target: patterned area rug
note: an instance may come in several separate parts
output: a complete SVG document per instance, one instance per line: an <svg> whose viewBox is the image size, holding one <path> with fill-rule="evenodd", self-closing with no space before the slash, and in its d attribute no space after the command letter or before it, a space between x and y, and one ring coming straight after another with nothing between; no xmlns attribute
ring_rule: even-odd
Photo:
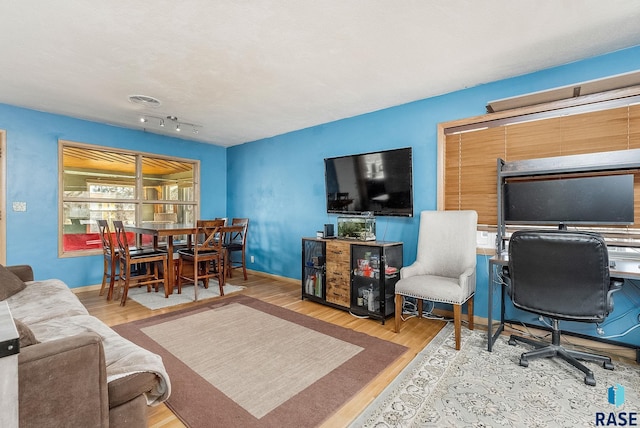
<svg viewBox="0 0 640 428"><path fill-rule="evenodd" d="M626 364L614 361L615 370L609 371L594 363L585 363L594 371L596 387L586 386L583 373L556 358L530 361L528 369L518 365L520 354L528 349L521 345L509 346L506 337L499 337L491 353L486 350L486 332L463 329L462 350L455 352L454 345L453 325L447 325L378 398L353 422L352 427L560 427L596 426L596 413L640 412L640 366L632 363ZM618 384L624 388L625 402L617 408L608 402L608 388Z"/></svg>
<svg viewBox="0 0 640 428"><path fill-rule="evenodd" d="M162 356L172 384L172 393L165 404L189 427L315 427L334 413L390 364L406 351L406 347L325 322L243 295L234 295L192 307L113 327L116 331L128 339Z"/></svg>
<svg viewBox="0 0 640 428"><path fill-rule="evenodd" d="M153 291L149 293L145 287L140 287L130 288L128 295L129 298L146 307L153 310L194 302L195 298L194 288L192 284L182 286L182 294L177 294L177 287L167 299L164 295L164 292L161 288L157 293ZM218 282L215 280L210 280L210 284L207 289L199 285L198 294L198 301L204 300L220 296ZM233 285L227 282L223 287L225 295L230 294L245 289L245 287Z"/></svg>

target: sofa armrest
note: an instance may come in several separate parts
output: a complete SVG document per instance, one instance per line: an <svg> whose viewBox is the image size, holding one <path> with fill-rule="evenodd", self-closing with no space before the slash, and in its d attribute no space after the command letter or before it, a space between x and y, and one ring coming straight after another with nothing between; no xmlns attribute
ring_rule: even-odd
<svg viewBox="0 0 640 428"><path fill-rule="evenodd" d="M21 426L48 427L56 426L83 427L109 427L109 417L107 379L104 353L100 336L93 333L85 333L65 338L37 344L22 348L18 358L19 398L19 417Z"/></svg>
<svg viewBox="0 0 640 428"><path fill-rule="evenodd" d="M29 265L15 265L13 266L7 266L7 269L13 273L20 278L23 282L32 281L34 280L34 277L32 267Z"/></svg>

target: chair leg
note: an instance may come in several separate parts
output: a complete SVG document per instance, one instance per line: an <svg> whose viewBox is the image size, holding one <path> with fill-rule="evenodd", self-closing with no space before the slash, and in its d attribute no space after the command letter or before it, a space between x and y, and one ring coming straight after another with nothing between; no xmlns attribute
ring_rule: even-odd
<svg viewBox="0 0 640 428"><path fill-rule="evenodd" d="M246 266L245 251L244 246L241 253L242 261L242 266L244 278L244 280L248 280Z"/></svg>
<svg viewBox="0 0 640 428"><path fill-rule="evenodd" d="M181 256L178 261L178 265L177 286L177 293L181 295L182 289L182 285L183 265L183 260Z"/></svg>
<svg viewBox="0 0 640 428"><path fill-rule="evenodd" d="M462 310L461 312L462 305L454 304L453 306L454 316L454 320L455 342L455 349L460 351L461 343L461 322Z"/></svg>
<svg viewBox="0 0 640 428"><path fill-rule="evenodd" d="M228 261L227 256L226 258L224 254L222 256L222 260L218 260L218 265L223 268L218 270L218 276L219 288L220 296L224 296L224 289L223 289L225 282L226 271L227 267L225 263Z"/></svg>
<svg viewBox="0 0 640 428"><path fill-rule="evenodd" d="M474 296L470 297L467 303L468 317L468 327L470 330L474 330L474 308L473 304Z"/></svg>
<svg viewBox="0 0 640 428"><path fill-rule="evenodd" d="M154 281L158 279L159 277L158 272L158 268L157 263L153 262L149 262L148 265L149 273L150 277L147 281L146 288L147 286L147 293L151 292L152 288L152 282L149 281ZM157 292L157 283L153 283L155 289Z"/></svg>
<svg viewBox="0 0 640 428"><path fill-rule="evenodd" d="M422 318L423 312L423 300L421 299L417 299L416 298L417 302L418 318Z"/></svg>
<svg viewBox="0 0 640 428"><path fill-rule="evenodd" d="M99 296L103 296L105 288L106 288L106 282L108 274L109 265L108 260L104 257L104 262L103 275L101 288L99 294Z"/></svg>
<svg viewBox="0 0 640 428"><path fill-rule="evenodd" d="M120 263L118 259L112 257L111 275L109 287L110 287L107 298L110 302L113 298L113 293L116 279L120 280L119 279L122 268Z"/></svg>
<svg viewBox="0 0 640 428"><path fill-rule="evenodd" d="M227 270L227 274L226 275L230 278L232 278L233 271L231 258L232 252L228 249L225 253L225 270Z"/></svg>
<svg viewBox="0 0 640 428"><path fill-rule="evenodd" d="M194 301L198 301L198 280L199 268L200 270L199 264L194 261L193 268L194 272L193 272L194 292Z"/></svg>
<svg viewBox="0 0 640 428"><path fill-rule="evenodd" d="M173 272L173 267L169 273L168 260L164 259L162 261L164 275L163 273L163 279L162 283L164 290L165 298L168 298L169 296L168 278Z"/></svg>
<svg viewBox="0 0 640 428"><path fill-rule="evenodd" d="M125 306L128 294L128 292L130 284L130 280L131 268L130 264L127 264L126 269L126 275L124 283L124 288L122 292L121 300L120 304L121 306Z"/></svg>
<svg viewBox="0 0 640 428"><path fill-rule="evenodd" d="M552 319L552 338L551 343L542 342L532 339L515 335L511 335L509 341L509 345L514 345L520 342L533 346L533 350L521 354L519 365L526 367L529 365L529 361L534 359L554 357L556 356L562 358L570 364L584 373L584 383L591 386L596 386L595 378L592 370L578 361L579 360L594 362L599 363L606 369L613 371L614 367L609 357L575 350L567 349L560 345L560 336L559 323L557 319Z"/></svg>
<svg viewBox="0 0 640 428"><path fill-rule="evenodd" d="M403 303L404 298L402 295L396 294L395 295L395 333L399 333L400 332Z"/></svg>

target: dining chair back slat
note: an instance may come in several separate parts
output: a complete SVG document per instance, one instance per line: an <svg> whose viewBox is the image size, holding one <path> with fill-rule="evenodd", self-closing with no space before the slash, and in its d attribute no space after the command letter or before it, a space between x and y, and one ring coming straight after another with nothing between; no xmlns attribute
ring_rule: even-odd
<svg viewBox="0 0 640 428"><path fill-rule="evenodd" d="M118 251L114 244L112 235L107 220L98 220L97 222L103 250L103 275L101 287L99 294L100 296L104 295L105 287L106 289L107 279L109 282L109 286L107 296L108 301L112 300L115 283L115 280L119 278L118 259Z"/></svg>
<svg viewBox="0 0 640 428"><path fill-rule="evenodd" d="M113 221L118 248L120 265L119 288L123 289L120 303L123 307L126 303L128 292L132 282L135 281L138 286L146 285L149 293L152 285L157 293L160 284L162 284L165 291L165 297L168 297L168 289L166 281L166 277L169 273L168 268L168 255L166 251L151 249L146 249L131 250L129 246L127 235L122 221ZM134 272L134 265L138 265Z"/></svg>
<svg viewBox="0 0 640 428"><path fill-rule="evenodd" d="M197 302L198 298L198 284L202 280L204 288L208 288L210 278L217 277L219 286L220 296L224 295L224 289L225 275L224 277L225 256L226 252L223 246L225 239L223 229L225 221L221 219L213 220L198 220L196 224L196 231L192 247L178 250L179 259L178 268L178 294L182 293L182 285L184 281L194 283L194 297ZM192 267L191 272L186 266Z"/></svg>
<svg viewBox="0 0 640 428"><path fill-rule="evenodd" d="M232 218L232 226L241 227L240 229L230 230L227 235L227 240L225 244L227 255L227 268L228 276L232 278L232 273L234 268L242 267L244 279L247 280L246 259L246 244L249 220L248 218ZM240 260L234 260L233 255L234 252L240 252Z"/></svg>

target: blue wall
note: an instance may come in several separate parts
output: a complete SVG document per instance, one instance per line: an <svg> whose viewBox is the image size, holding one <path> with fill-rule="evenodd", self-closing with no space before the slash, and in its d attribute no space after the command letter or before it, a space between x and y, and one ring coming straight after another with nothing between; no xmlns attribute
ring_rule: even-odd
<svg viewBox="0 0 640 428"><path fill-rule="evenodd" d="M633 48L547 70L508 79L359 116L309 128L237 146L228 149L228 217L247 217L251 218L248 249L256 260L249 268L292 278L300 278L301 236L314 236L324 223L336 223L336 216L326 214L323 158L349 154L412 146L414 158L414 218L377 217L377 234L379 239L405 242L405 265L414 260L417 243L418 213L422 210L436 208L436 168L437 146L436 132L438 123L484 114L487 101L514 96L640 69L640 46Z"/></svg>
<svg viewBox="0 0 640 428"><path fill-rule="evenodd" d="M100 283L102 274L102 256L63 258L58 258L58 139L200 160L201 164L202 197L201 216L210 218L226 215L226 150L222 147L172 138L45 113L0 104L0 129L6 130L7 156L7 209L6 213L7 229L7 264L32 264L36 279L59 278L66 282L70 287L74 287ZM15 212L10 209L13 201L26 201L27 212Z"/></svg>
<svg viewBox="0 0 640 428"><path fill-rule="evenodd" d="M438 123L484 114L487 101L515 96L640 69L640 46L632 48L542 71L482 85L464 90L245 144L228 148L228 216L249 217L251 221L248 238L248 257L255 256L255 263L249 263L249 268L291 278L301 278L301 237L314 236L324 223L336 223L336 215L326 215L323 158L334 156L411 146L414 154L414 218L377 217L377 235L379 239L404 242L404 263L409 264L415 259L418 224L417 212L436 208L436 167L437 147L436 132ZM479 255L477 289L475 308L476 315L487 317L488 258ZM637 288L626 287L633 294L639 296ZM640 344L639 328L633 341ZM627 314L625 324L633 317ZM622 307L617 313L631 309Z"/></svg>

